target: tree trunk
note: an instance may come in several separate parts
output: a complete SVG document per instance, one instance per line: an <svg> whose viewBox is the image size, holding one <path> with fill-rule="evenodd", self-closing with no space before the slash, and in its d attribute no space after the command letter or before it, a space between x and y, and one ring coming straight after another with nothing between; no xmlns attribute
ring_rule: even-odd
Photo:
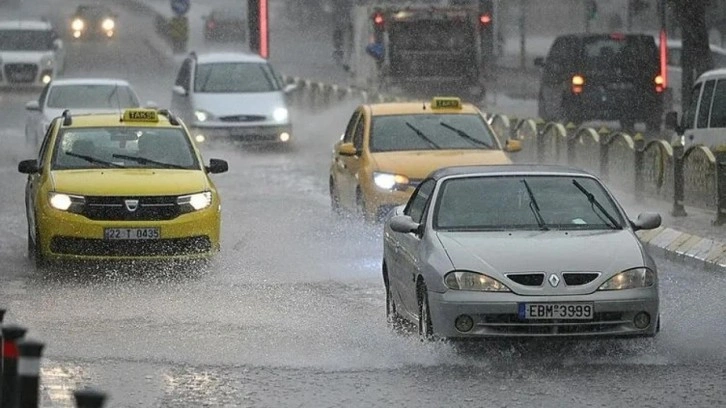
<svg viewBox="0 0 726 408"><path fill-rule="evenodd" d="M671 0L671 4L675 7L675 11L682 30L682 51L681 55L682 77L682 107L685 111L690 104L691 92L695 79L704 72L712 68L713 64L710 51L708 32L706 25L706 9L710 0Z"/></svg>

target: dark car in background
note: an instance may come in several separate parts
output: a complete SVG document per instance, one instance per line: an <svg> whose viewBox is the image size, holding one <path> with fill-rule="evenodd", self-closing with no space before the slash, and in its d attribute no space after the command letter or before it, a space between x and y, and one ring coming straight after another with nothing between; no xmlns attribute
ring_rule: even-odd
<svg viewBox="0 0 726 408"><path fill-rule="evenodd" d="M580 123L591 120L619 121L624 130L633 130L637 122L644 122L649 130L659 130L662 121L664 92L664 79L661 75L658 50L654 37L649 35L616 33L612 34L570 34L556 38L546 58L537 58L534 63L542 68L542 73L538 104L539 116L546 120Z"/></svg>
<svg viewBox="0 0 726 408"><path fill-rule="evenodd" d="M117 15L108 7L101 5L82 4L78 6L71 19L71 25L70 25L72 37L76 39L112 38L116 35L117 23Z"/></svg>
<svg viewBox="0 0 726 408"><path fill-rule="evenodd" d="M238 41L243 42L246 38L246 27L247 23L245 14L240 7L236 8L231 7L225 8L213 9L210 14L203 17L205 21L204 28L204 37L206 41L213 42L229 42Z"/></svg>

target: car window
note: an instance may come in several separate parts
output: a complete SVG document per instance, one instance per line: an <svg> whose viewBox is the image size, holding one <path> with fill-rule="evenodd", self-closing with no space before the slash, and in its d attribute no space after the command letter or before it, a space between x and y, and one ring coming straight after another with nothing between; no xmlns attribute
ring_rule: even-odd
<svg viewBox="0 0 726 408"><path fill-rule="evenodd" d="M5 51L44 51L53 49L53 36L51 31L47 30L32 30L11 29L7 30L0 30L0 50Z"/></svg>
<svg viewBox="0 0 726 408"><path fill-rule="evenodd" d="M715 85L715 80L711 80L705 82L701 98L701 102L698 107L697 119L696 126L698 128L707 128L708 124L711 107L711 103L713 96Z"/></svg>
<svg viewBox="0 0 726 408"><path fill-rule="evenodd" d="M417 189L413 194L407 206L404 211L404 214L409 215L414 222L421 223L426 206L430 198L436 184L435 180L431 179L427 179L421 183Z"/></svg>
<svg viewBox="0 0 726 408"><path fill-rule="evenodd" d="M616 35L606 36L587 36L584 41L584 49L585 67L598 70L611 67L615 67L635 72L642 72L649 73L652 68L657 68L659 61L657 48L653 37L645 36L620 36Z"/></svg>
<svg viewBox="0 0 726 408"><path fill-rule="evenodd" d="M38 158L39 168L43 168L45 163L45 159L50 143L51 136L55 128L55 125L57 121L53 121L48 127L44 136L39 150L39 154Z"/></svg>
<svg viewBox="0 0 726 408"><path fill-rule="evenodd" d="M346 128L345 132L343 136L343 143L351 143L353 139L354 130L356 129L355 126L357 122L361 115L361 110L356 110L353 114Z"/></svg>
<svg viewBox="0 0 726 408"><path fill-rule="evenodd" d="M667 65L676 67L680 67L681 65L681 49L679 48L668 48L667 63Z"/></svg>
<svg viewBox="0 0 726 408"><path fill-rule="evenodd" d="M357 124L353 134L353 139L352 141L356 149L362 149L363 145L364 133L365 131L366 117L364 113L361 113L360 118Z"/></svg>
<svg viewBox="0 0 726 408"><path fill-rule="evenodd" d="M694 86L691 95L691 101L689 107L684 112L682 123L683 128L688 129L692 129L694 125L700 94L704 83L699 83Z"/></svg>
<svg viewBox="0 0 726 408"><path fill-rule="evenodd" d="M188 91L191 78L191 72L192 62L193 62L191 58L186 58L182 64L176 78L175 85L181 86Z"/></svg>
<svg viewBox="0 0 726 408"><path fill-rule="evenodd" d="M280 85L277 80L275 73L267 63L250 63L226 62L224 63L205 63L197 65L194 82L194 91L201 93L213 93L268 92L280 90Z"/></svg>
<svg viewBox="0 0 726 408"><path fill-rule="evenodd" d="M490 149L498 147L493 135L480 115L476 114L415 114L411 115L394 115L378 116L373 118L370 145L371 152L452 149Z"/></svg>
<svg viewBox="0 0 726 408"><path fill-rule="evenodd" d="M42 109L44 107L50 86L50 84L46 84L41 91L38 100L39 107Z"/></svg>
<svg viewBox="0 0 726 408"><path fill-rule="evenodd" d="M718 81L715 88L711 110L710 124L709 127L714 128L726 128L726 80L723 79Z"/></svg>
<svg viewBox="0 0 726 408"><path fill-rule="evenodd" d="M105 127L101 128L72 128L63 130L55 140L52 169L106 168L113 167L138 168L166 168L199 169L198 160L189 139L181 129L132 127Z"/></svg>
<svg viewBox="0 0 726 408"><path fill-rule="evenodd" d="M138 101L133 96L133 92L127 90L125 86L110 84L69 84L52 86L49 92L47 106L51 108L70 109L121 109L133 107L138 107Z"/></svg>
<svg viewBox="0 0 726 408"><path fill-rule="evenodd" d="M573 183L574 179L603 206L609 215L613 217L619 225L623 225L622 218L612 198L597 180L587 177L553 176L489 176L487 177L464 177L447 180L441 186L435 214L434 228L452 230L510 230L514 229L533 230L540 228L535 215L534 206L527 189L529 187L538 206L545 224L551 229L571 230L586 229L612 229L608 219L598 208L589 202L587 195Z"/></svg>

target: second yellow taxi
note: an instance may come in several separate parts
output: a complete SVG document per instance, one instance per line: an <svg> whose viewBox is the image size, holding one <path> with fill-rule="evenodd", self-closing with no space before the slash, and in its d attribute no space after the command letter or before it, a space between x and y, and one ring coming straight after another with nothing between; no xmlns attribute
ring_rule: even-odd
<svg viewBox="0 0 726 408"><path fill-rule="evenodd" d="M38 158L19 162L18 170L28 176L26 187L26 209L28 228L28 253L39 267L53 260L150 259L183 259L208 257L219 250L221 200L209 174L228 171L227 161L212 159L206 167L184 124L168 112L145 109L130 109L120 114L91 114L74 116L68 111L52 121L41 145Z"/></svg>
<svg viewBox="0 0 726 408"><path fill-rule="evenodd" d="M354 112L341 139L334 147L329 182L331 204L334 211L339 212L346 211L362 215L368 220L380 220L395 206L405 204L419 182L434 170L444 167L460 165L507 164L512 163L507 153L521 150L521 144L515 140L508 140L502 144L479 110L473 105L452 97L438 97L428 102L383 103L361 105Z"/></svg>

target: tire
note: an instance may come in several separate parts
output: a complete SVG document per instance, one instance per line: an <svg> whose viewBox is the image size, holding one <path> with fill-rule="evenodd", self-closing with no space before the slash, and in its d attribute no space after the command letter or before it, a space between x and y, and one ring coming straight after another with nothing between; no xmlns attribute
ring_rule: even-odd
<svg viewBox="0 0 726 408"><path fill-rule="evenodd" d="M432 341L434 337L434 333L430 313L427 290L425 284L420 284L418 291L419 309L418 318L418 332L420 340L424 342Z"/></svg>
<svg viewBox="0 0 726 408"><path fill-rule="evenodd" d="M393 296L391 287L390 280L388 279L386 266L384 264L384 282L386 290L386 316L389 327L396 331L400 330L402 324L402 320L400 315L398 314L396 305Z"/></svg>
<svg viewBox="0 0 726 408"><path fill-rule="evenodd" d="M342 215L342 209L340 204L340 200L337 193L332 176L329 182L329 192L332 212L337 215Z"/></svg>
<svg viewBox="0 0 726 408"><path fill-rule="evenodd" d="M28 232L28 245L30 250L32 244L32 252L29 252L29 258L31 256L36 269L42 269L48 266L48 261L43 254L40 245L37 244L40 236L38 231L36 227L36 235L35 233L36 240L33 242Z"/></svg>

